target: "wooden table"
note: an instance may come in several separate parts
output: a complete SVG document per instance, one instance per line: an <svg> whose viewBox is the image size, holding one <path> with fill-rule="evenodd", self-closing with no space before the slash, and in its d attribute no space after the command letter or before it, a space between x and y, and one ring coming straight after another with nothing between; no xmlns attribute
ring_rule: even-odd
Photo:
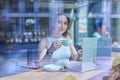
<svg viewBox="0 0 120 80"><path fill-rule="evenodd" d="M35 71L26 72L18 74L5 77L0 78L0 80L64 80L66 76L71 75L73 75L75 78L75 80L87 80L93 77L102 73L104 71L98 70L92 70L94 71L84 72L83 73L77 72L33 72ZM70 80L72 80L71 78Z"/></svg>

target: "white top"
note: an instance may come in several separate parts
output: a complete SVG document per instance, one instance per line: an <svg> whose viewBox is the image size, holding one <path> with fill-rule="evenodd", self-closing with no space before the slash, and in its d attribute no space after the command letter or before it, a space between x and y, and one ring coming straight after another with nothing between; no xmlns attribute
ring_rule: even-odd
<svg viewBox="0 0 120 80"><path fill-rule="evenodd" d="M69 62L69 59L71 55L70 51L70 47L68 46L64 46L62 45L61 47L52 53L52 55L51 59L55 64L59 65L63 65L64 66L66 62ZM63 37L60 38L48 37L49 46L51 46L52 42L58 40L65 40L65 38Z"/></svg>

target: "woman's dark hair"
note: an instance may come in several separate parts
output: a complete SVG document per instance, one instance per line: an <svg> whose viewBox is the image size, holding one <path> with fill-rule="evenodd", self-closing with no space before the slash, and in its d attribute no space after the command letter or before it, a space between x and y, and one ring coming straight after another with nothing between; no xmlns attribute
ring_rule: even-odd
<svg viewBox="0 0 120 80"><path fill-rule="evenodd" d="M66 31L62 34L65 38L66 37L69 35L70 25L70 18L64 13L58 13L58 17L59 16L63 15L66 16L68 22L67 26L68 24Z"/></svg>

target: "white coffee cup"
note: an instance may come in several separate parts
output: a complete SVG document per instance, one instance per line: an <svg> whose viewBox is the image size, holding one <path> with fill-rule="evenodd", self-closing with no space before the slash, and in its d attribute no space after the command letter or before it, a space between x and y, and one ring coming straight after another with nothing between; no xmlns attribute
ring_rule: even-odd
<svg viewBox="0 0 120 80"><path fill-rule="evenodd" d="M61 40L62 45L66 46L70 46L73 42L72 40Z"/></svg>

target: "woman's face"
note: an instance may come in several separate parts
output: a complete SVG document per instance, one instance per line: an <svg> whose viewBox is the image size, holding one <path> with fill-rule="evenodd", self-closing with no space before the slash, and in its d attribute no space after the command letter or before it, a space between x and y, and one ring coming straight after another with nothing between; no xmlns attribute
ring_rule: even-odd
<svg viewBox="0 0 120 80"><path fill-rule="evenodd" d="M68 25L68 21L66 16L64 15L60 15L57 20L56 25L55 25L58 32L62 34L67 30Z"/></svg>

